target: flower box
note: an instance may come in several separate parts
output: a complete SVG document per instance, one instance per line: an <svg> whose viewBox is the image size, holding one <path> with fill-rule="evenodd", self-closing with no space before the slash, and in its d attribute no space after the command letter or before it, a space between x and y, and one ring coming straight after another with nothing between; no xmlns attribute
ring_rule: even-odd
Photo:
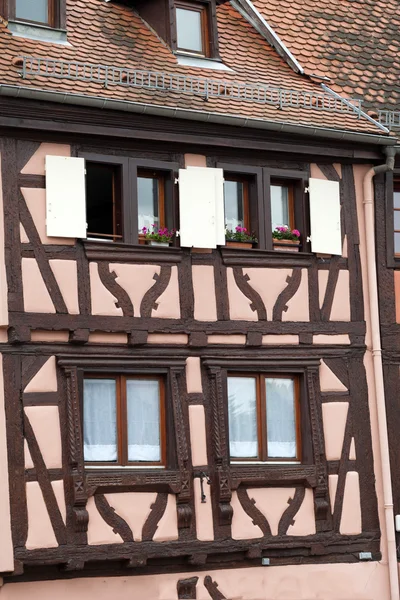
<svg viewBox="0 0 400 600"><path fill-rule="evenodd" d="M273 240L274 251L295 252L299 252L299 250L300 240L274 239Z"/></svg>
<svg viewBox="0 0 400 600"><path fill-rule="evenodd" d="M227 241L229 240L226 241L226 246L228 247L244 249L249 249L253 247L253 243L251 242Z"/></svg>
<svg viewBox="0 0 400 600"><path fill-rule="evenodd" d="M153 246L164 247L169 247L170 243L171 242L163 242L152 240L146 240L147 245Z"/></svg>
<svg viewBox="0 0 400 600"><path fill-rule="evenodd" d="M252 248L254 244L259 243L254 233L249 233L246 227L236 226L234 231L226 229L225 234L225 246L243 249L248 248Z"/></svg>
<svg viewBox="0 0 400 600"><path fill-rule="evenodd" d="M176 234L176 232L173 228L170 232L166 227L160 228L155 224L151 225L152 230L144 226L139 233L139 243L143 243L143 240L148 245L162 247L169 247L172 241Z"/></svg>

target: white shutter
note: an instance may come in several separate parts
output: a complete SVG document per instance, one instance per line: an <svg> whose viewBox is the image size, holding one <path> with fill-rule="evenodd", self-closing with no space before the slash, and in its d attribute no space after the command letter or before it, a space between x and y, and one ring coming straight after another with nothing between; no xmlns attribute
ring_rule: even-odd
<svg viewBox="0 0 400 600"><path fill-rule="evenodd" d="M309 183L310 212L311 230L311 247L313 252L334 255L342 255L341 229L340 210L340 191L339 182L310 178Z"/></svg>
<svg viewBox="0 0 400 600"><path fill-rule="evenodd" d="M180 242L182 247L214 248L225 243L224 208L223 179L223 169L196 167L189 167L179 170L179 195L180 217Z"/></svg>
<svg viewBox="0 0 400 600"><path fill-rule="evenodd" d="M86 238L86 209L85 186L85 162L83 158L54 156L46 155L46 228L47 236L52 237Z"/></svg>

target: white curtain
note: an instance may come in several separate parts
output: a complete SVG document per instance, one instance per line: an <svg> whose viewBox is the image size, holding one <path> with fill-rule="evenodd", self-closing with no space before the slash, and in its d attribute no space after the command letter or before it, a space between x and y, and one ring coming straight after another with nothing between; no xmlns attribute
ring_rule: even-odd
<svg viewBox="0 0 400 600"><path fill-rule="evenodd" d="M90 462L115 462L117 458L116 404L116 384L115 380L101 379L84 379L84 460Z"/></svg>
<svg viewBox="0 0 400 600"><path fill-rule="evenodd" d="M128 440L128 460L134 462L159 462L161 459L160 436L160 397L159 382L156 380L132 379L126 381L127 389Z"/></svg>
<svg viewBox="0 0 400 600"><path fill-rule="evenodd" d="M289 208L288 187L283 186L270 185L271 199L271 209L272 231L278 226L289 226Z"/></svg>
<svg viewBox="0 0 400 600"><path fill-rule="evenodd" d="M292 379L280 378L266 378L267 419L268 455L271 458L296 458L296 435L295 412L294 382Z"/></svg>
<svg viewBox="0 0 400 600"><path fill-rule="evenodd" d="M145 227L152 230L152 225L154 224L158 225L158 180L156 179L141 177L137 177L138 193L138 228L140 233L143 227Z"/></svg>
<svg viewBox="0 0 400 600"><path fill-rule="evenodd" d="M256 380L252 377L230 377L228 380L228 401L229 423L230 455L233 458L256 458L258 454L257 425L256 394Z"/></svg>

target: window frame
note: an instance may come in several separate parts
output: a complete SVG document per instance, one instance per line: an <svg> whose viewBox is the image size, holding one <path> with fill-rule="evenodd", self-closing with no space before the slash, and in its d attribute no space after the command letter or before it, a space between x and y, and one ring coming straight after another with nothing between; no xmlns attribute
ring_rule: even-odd
<svg viewBox="0 0 400 600"><path fill-rule="evenodd" d="M170 4L170 37L169 41L173 52L185 56L191 56L201 59L203 58L208 59L220 60L219 51L216 6L216 0L181 0L176 4ZM178 48L177 41L177 30L176 7L180 7L184 8L191 7L194 9L204 7L206 17L207 37L206 35L207 42L204 54L202 54Z"/></svg>
<svg viewBox="0 0 400 600"><path fill-rule="evenodd" d="M236 174L227 172L226 175L224 172L224 182L227 181L239 183L242 183L243 187L243 217L244 227L247 228L248 232L251 232L250 205L250 186L251 182L248 177L243 174ZM225 194L224 196L224 209L225 207Z"/></svg>
<svg viewBox="0 0 400 600"><path fill-rule="evenodd" d="M288 190L288 206L289 222L287 225L292 229L296 228L295 209L295 185L292 180L287 180L278 178L270 177L270 186L286 187ZM271 230L272 228L272 200L271 202ZM271 197L271 191L270 194Z"/></svg>
<svg viewBox="0 0 400 600"><path fill-rule="evenodd" d="M176 52L207 58L210 57L210 45L209 6L206 4L181 0L175 3L176 40ZM178 46L178 29L176 13L176 9L188 10L200 13L202 51L200 52Z"/></svg>
<svg viewBox="0 0 400 600"><path fill-rule="evenodd" d="M101 234L87 231L87 239L93 241L98 241L98 237L103 241L123 242L123 203L122 199L123 195L123 179L122 166L118 162L92 161L85 158L85 183L87 183L86 163L88 162L92 164L103 164L114 168L119 166L119 171L117 174L117 181L113 180L113 234ZM86 203L86 216L87 214L87 201ZM87 186L86 188L86 200L87 198ZM120 223L117 222L119 219Z"/></svg>
<svg viewBox="0 0 400 600"><path fill-rule="evenodd" d="M44 22L18 18L16 16L16 0L8 0L8 20L20 23L25 23L34 26L47 27L53 29L65 29L66 25L66 0L48 0L48 21ZM7 0L4 1L7 5Z"/></svg>
<svg viewBox="0 0 400 600"><path fill-rule="evenodd" d="M164 218L165 226L169 229L179 229L178 203L175 182L179 169L179 163L146 159L139 159L127 156L91 153L82 151L77 154L86 161L119 166L121 175L121 198L122 240L117 241L125 244L136 245L142 243L138 228L138 202L137 183L138 171L143 170L157 172L163 174L165 186L164 195ZM179 241L175 238L172 245L177 246ZM89 238L88 242L96 241Z"/></svg>
<svg viewBox="0 0 400 600"><path fill-rule="evenodd" d="M142 178L157 179L158 183L158 213L159 227L164 228L166 225L165 203L166 189L166 179L165 172L158 170L153 170L151 169L138 167L137 172L137 178L142 177ZM145 243L145 237L140 231L139 226L138 228L139 243ZM139 197L137 204L139 210Z"/></svg>
<svg viewBox="0 0 400 600"><path fill-rule="evenodd" d="M125 468L128 467L166 467L167 463L167 442L166 419L166 404L165 380L163 376L159 375L144 374L91 372L83 372L83 381L87 379L112 379L116 381L116 422L117 444L117 461L84 461L86 467L99 467L103 466L108 467L112 466ZM155 380L159 382L159 408L160 430L160 461L128 461L128 430L127 407L127 397L126 384L128 380L139 380L137 379L151 380ZM82 392L82 431L84 431L84 395Z"/></svg>
<svg viewBox="0 0 400 600"><path fill-rule="evenodd" d="M227 383L229 378L254 378L256 381L256 399L257 435L258 457L235 457L229 456L231 464L253 463L272 464L283 463L298 464L302 464L302 446L301 423L301 389L299 376L295 374L287 374L272 372L246 372L227 371ZM290 379L294 381L295 418L296 448L296 457L268 457L268 434L267 411L267 396L265 387L265 383L267 378L282 379ZM228 410L228 433L229 431L229 408Z"/></svg>

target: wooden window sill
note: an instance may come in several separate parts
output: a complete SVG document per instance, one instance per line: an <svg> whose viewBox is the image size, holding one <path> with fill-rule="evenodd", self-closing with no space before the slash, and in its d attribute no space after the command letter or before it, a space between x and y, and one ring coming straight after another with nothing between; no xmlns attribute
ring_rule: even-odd
<svg viewBox="0 0 400 600"><path fill-rule="evenodd" d="M82 241L87 259L95 261L102 260L112 262L116 262L120 261L130 263L146 262L179 263L182 259L182 253L180 248L171 246L165 247L152 246L145 244L129 244L121 242L100 242L85 240Z"/></svg>

